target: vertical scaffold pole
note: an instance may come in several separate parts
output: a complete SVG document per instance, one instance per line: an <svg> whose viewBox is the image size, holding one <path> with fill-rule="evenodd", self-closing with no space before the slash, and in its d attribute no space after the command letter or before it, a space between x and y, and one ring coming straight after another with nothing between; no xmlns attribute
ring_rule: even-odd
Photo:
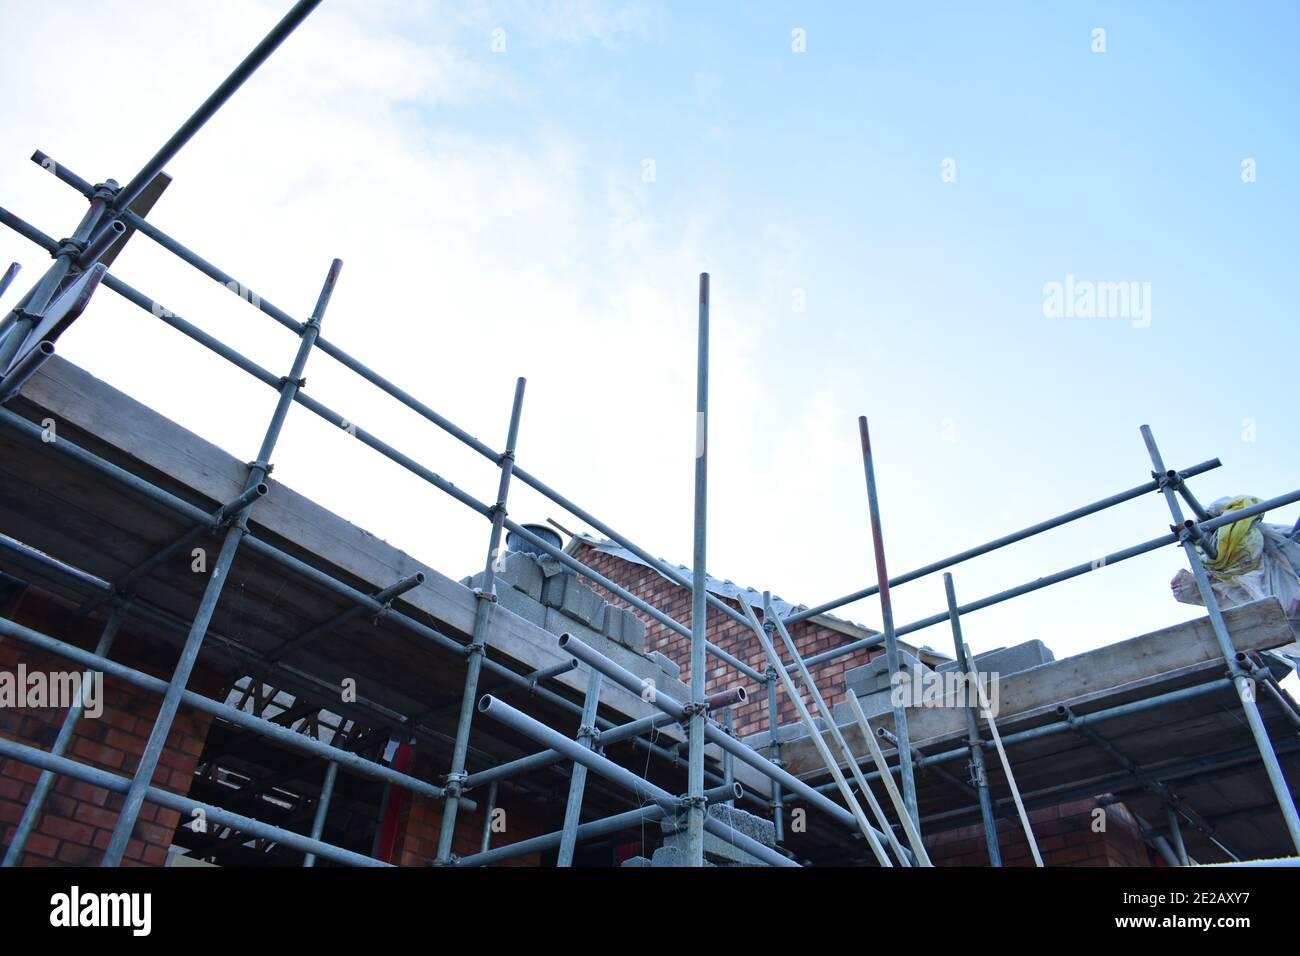
<svg viewBox="0 0 1300 956"><path fill-rule="evenodd" d="M310 835L313 840L320 840L323 833L338 773L338 766L337 762L329 761L316 808ZM316 861L316 853L309 852L304 856L303 868L314 868Z"/></svg>
<svg viewBox="0 0 1300 956"><path fill-rule="evenodd" d="M507 513L507 502L515 460L515 452L522 411L526 380L520 376L516 384L505 449L499 458L500 473L497 500L491 510L491 527L488 551L481 585L476 591L477 605L471 641L467 648L467 669L450 769L446 781L446 798L444 802L436 861L438 865L450 864L460 796L462 792L471 727L476 703L492 603L496 602L495 575L500 566L502 532Z"/></svg>
<svg viewBox="0 0 1300 956"><path fill-rule="evenodd" d="M237 550L247 529L246 522L251 503L233 515L179 658L125 799L102 862L103 866L118 866L126 852L148 789L175 719ZM304 324L300 342L290 374L281 382L278 401L255 461L251 463L245 485L246 492L260 485L271 469L270 460L289 410L303 381L304 371L342 267L342 260L334 259L331 265L311 318Z"/></svg>
<svg viewBox="0 0 1300 956"><path fill-rule="evenodd" d="M769 664L766 674L766 693L767 721L769 733L769 745L767 757L772 764L779 768L784 766L781 757L781 744L778 736L777 669ZM784 815L782 789L779 781L773 780L771 784L772 790L771 806L776 842L780 843L784 842ZM775 633L775 624L770 621L763 621L763 628L770 641Z"/></svg>
<svg viewBox="0 0 1300 956"><path fill-rule="evenodd" d="M704 818L706 811L704 800L704 740L706 705L705 643L707 638L706 563L709 327L710 287L708 273L701 273L699 281L699 306L697 360L697 399L696 420L691 659L691 689L688 764L688 791L687 866L699 867L704 866L703 851Z"/></svg>
<svg viewBox="0 0 1300 956"><path fill-rule="evenodd" d="M859 416L859 428L867 490L875 560L888 665L891 681L891 693L896 693L900 664L885 557L873 458L866 416ZM905 704L893 708L896 735L899 741L898 751L902 788L905 804L915 826L919 829L919 817L912 756Z"/></svg>
<svg viewBox="0 0 1300 956"><path fill-rule="evenodd" d="M982 822L991 867L1002 867L999 841L978 723L978 709L969 697L971 690L968 686L966 712L971 778L977 789ZM965 682L972 669L963 638L952 574L945 572L943 576L957 664Z"/></svg>
<svg viewBox="0 0 1300 956"><path fill-rule="evenodd" d="M1254 681L1238 662L1236 650L1196 544L1200 532L1195 522L1185 520L1175 490L1174 476L1167 472L1150 427L1142 424L1141 432L1153 466L1153 476L1159 483L1174 522L1172 528L1185 552L1210 620L1213 631L1235 687L1293 845L1300 853L1300 818L1255 699Z"/></svg>
<svg viewBox="0 0 1300 956"><path fill-rule="evenodd" d="M569 791L556 865L560 868L571 867L575 849L587 774L587 767L575 761L571 774ZM579 727L576 737L579 744L589 750L593 749L596 735L596 722L602 678L601 672L591 669Z"/></svg>

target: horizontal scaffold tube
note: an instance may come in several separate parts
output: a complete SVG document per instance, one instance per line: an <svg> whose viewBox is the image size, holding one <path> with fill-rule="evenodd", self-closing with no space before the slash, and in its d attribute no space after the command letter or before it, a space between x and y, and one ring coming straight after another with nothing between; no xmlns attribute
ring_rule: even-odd
<svg viewBox="0 0 1300 956"><path fill-rule="evenodd" d="M185 820L195 819L195 810L202 813L208 825L225 826L252 837L274 841L292 849L351 866L370 867L386 867L390 864L334 845L159 788L150 786L145 793L149 802L179 812ZM125 793L131 784L128 778L0 737L0 756L11 759L117 793Z"/></svg>
<svg viewBox="0 0 1300 956"><path fill-rule="evenodd" d="M554 849L559 846L563 835L563 831L555 831L548 834L530 838L453 861L453 866L468 867L486 866L532 853ZM588 841L619 832L625 829L660 820L668 812L657 803L580 825L577 829L578 842ZM745 794L740 784L724 785L705 791L706 800L711 803L742 799Z"/></svg>
<svg viewBox="0 0 1300 956"><path fill-rule="evenodd" d="M561 752L568 758L623 787L640 798L650 800L661 806L676 804L679 799L656 785L499 700L486 694L478 703L479 711L518 732L533 738L536 742ZM795 867L799 865L771 848L739 832L716 818L705 816L705 830L773 867Z"/></svg>
<svg viewBox="0 0 1300 956"><path fill-rule="evenodd" d="M222 719L259 735L267 737L286 747L326 759L358 775L393 784L434 799L443 799L446 793L442 788L402 773L265 719L187 690L182 695L183 704ZM169 682L0 617L0 636L19 640L145 690L161 694L166 692ZM462 798L462 805L472 812L476 807L473 802Z"/></svg>
<svg viewBox="0 0 1300 956"><path fill-rule="evenodd" d="M888 584L892 588L1002 548L1156 490L1160 487L1160 482L1153 480L1124 491L966 550L919 568L889 578ZM814 607L795 611L783 618L787 625L834 610L842 606L878 594L878 584ZM1222 463L1216 458L1193 466L1178 473L1180 478L1193 477L1218 467Z"/></svg>
<svg viewBox="0 0 1300 956"><path fill-rule="evenodd" d="M210 520L210 516L201 509L133 474L93 454L65 438L49 443L42 441L42 428L7 409L0 408L0 424L31 444L73 461L79 466L116 482L143 501L164 508L194 523ZM243 549L260 554L326 589L375 613L386 613L389 609L366 594L249 534L244 537ZM498 661L484 657L485 668L547 702L571 713L581 715L581 706L550 690L537 686L528 676L517 673ZM418 621L397 608L384 618L420 637L457 654L467 653L465 645ZM637 738L635 744L660 758L675 761L677 756L657 744ZM598 718L597 725L602 728L615 726L606 718Z"/></svg>
<svg viewBox="0 0 1300 956"><path fill-rule="evenodd" d="M1233 682L1228 678L1218 678L1210 681L1147 698L1136 700L1110 708L1075 716L1080 725L1089 725L1183 701L1233 687ZM1065 732L1071 727L1067 722L1058 721L1002 736L1004 746ZM927 767L970 756L970 746L962 746L934 754L921 756L916 766ZM897 742L885 727L877 727L877 734L894 746ZM881 775L875 770L864 775L869 782ZM985 750L995 748L991 740L985 740L980 743ZM817 787L828 790L834 787L834 782ZM898 773L898 766L891 766L891 773Z"/></svg>
<svg viewBox="0 0 1300 956"><path fill-rule="evenodd" d="M1178 542L1179 535L1171 532L1167 534L991 595L960 606L956 611L962 615L994 605L1031 592L1120 562ZM1252 507L1229 512L1205 522L1186 522L1186 527L1199 529L1200 534L1207 535L1221 527L1300 501L1300 489L1276 497ZM807 658L805 664L813 667L832 659L883 643L883 634L859 640ZM895 629L896 635L900 637L950 620L950 612L944 611Z"/></svg>
<svg viewBox="0 0 1300 956"><path fill-rule="evenodd" d="M208 277L222 284L296 335L302 333L303 324L145 219L128 210L123 210L122 217L129 225ZM501 464L502 455L323 337L319 337L314 346L493 463ZM691 587L691 581L681 570L654 556L519 466L514 466L513 475L552 501L630 551L666 577L684 587ZM58 178L89 198L93 194L94 186L37 150L31 160L55 171ZM200 338L194 334L200 331L187 323L168 322L252 373L252 369L236 360L237 354L208 337ZM14 217L15 222L10 225L30 240L54 250L58 243ZM114 277L108 287L158 315L156 304L144 305L142 296ZM706 594L706 601L711 607L740 624L745 622L740 612L712 594ZM714 646L709 646L708 651L760 683L765 678Z"/></svg>
<svg viewBox="0 0 1300 956"><path fill-rule="evenodd" d="M547 767L564 761L565 757L557 751L548 749L503 763L476 773L468 774L461 787L466 790ZM666 724L675 723L674 719L665 714L661 713L596 733L596 744L602 748L639 736Z"/></svg>
<svg viewBox="0 0 1300 956"><path fill-rule="evenodd" d="M829 816L857 835L858 823L852 813L834 802L782 768L778 767L742 742L732 737L712 722L705 723L705 739L789 790ZM683 719L685 712L684 705L670 696L647 685L643 680L570 634L560 635L559 642L562 649L632 692L640 694L674 719ZM884 834L874 830L879 839L885 839Z"/></svg>

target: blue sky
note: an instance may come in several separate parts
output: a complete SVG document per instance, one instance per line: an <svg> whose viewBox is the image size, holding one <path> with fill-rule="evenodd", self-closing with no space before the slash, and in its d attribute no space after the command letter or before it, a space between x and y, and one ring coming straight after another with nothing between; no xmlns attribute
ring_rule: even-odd
<svg viewBox="0 0 1300 956"><path fill-rule="evenodd" d="M1172 466L1220 456L1225 466L1195 483L1200 498L1291 491L1300 472L1293 413L1299 148L1295 48L1296 4L847 4L524 3L411 5L328 0L171 167L177 179L152 218L294 315L306 312L332 255L347 264L324 333L494 445L502 441L514 375L530 377L519 458L531 470L655 552L680 563L690 558L696 274L714 275L710 572L811 604L874 581L855 416L871 417L891 571L902 571L1146 480L1150 468L1137 428L1151 423ZM25 159L38 146L89 179L126 179L288 6L251 0L175 4L144 19L138 3L123 1L42 8L0 2L0 23L29 42L0 68L3 88L30 90L0 105L2 202L57 236L70 232L78 200ZM251 458L273 398L130 306L104 298L60 343L61 353L237 454ZM299 410L291 417L275 476L457 578L482 564L484 522ZM1041 637L1062 656L1196 616L1168 595L1181 556L1171 548L970 617L965 634L976 650ZM1154 496L954 571L966 601L1161 534L1169 517ZM285 332L137 238L114 271L271 368L287 368L295 342ZM317 355L308 373L314 394L486 500L496 484L486 465ZM1078 281L1150 283L1149 319L1044 316L1045 283ZM939 580L897 590L900 623L942 608ZM25 82L38 69L44 76L93 75L111 114L93 114L73 86ZM586 530L558 509L521 490L512 513ZM0 250L35 275L42 257L9 234ZM878 625L878 606L867 601L843 613ZM950 651L948 632L935 627L916 639ZM72 27L93 11L99 30L82 38ZM1290 525L1295 506L1267 519ZM148 56L117 54L132 41Z"/></svg>

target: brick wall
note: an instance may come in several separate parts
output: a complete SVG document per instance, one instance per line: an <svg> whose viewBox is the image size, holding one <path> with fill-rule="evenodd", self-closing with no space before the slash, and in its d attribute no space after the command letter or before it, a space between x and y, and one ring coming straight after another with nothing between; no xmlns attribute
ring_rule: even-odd
<svg viewBox="0 0 1300 956"><path fill-rule="evenodd" d="M24 866L97 865L102 858L124 796L65 777L58 777L21 860ZM105 676L103 690L104 712L98 719L82 718L65 757L127 777L136 769L162 698ZM102 629L102 621L78 618L69 606L45 593L29 587L0 608L0 615L84 649L94 649ZM152 778L154 785L184 794L188 791L212 718L182 706ZM179 813L145 803L122 865L163 865L179 819ZM41 771L16 760L0 759L0 852L6 849ZM60 709L0 708L0 735L47 750L53 745L66 711ZM144 642L125 625L118 633L110 658L155 676L169 678L178 650ZM0 670L15 673L20 662L30 671L65 672L78 669L67 659L38 651L26 643L0 638ZM188 686L212 697L221 691L218 677L197 667Z"/></svg>
<svg viewBox="0 0 1300 956"><path fill-rule="evenodd" d="M574 550L574 557L622 587L689 628L692 622L690 589L672 582L650 568L580 543ZM732 709L738 737L768 730L766 691L709 654L706 687L709 694L741 683L750 695L748 703ZM708 640L762 673L769 666L764 651L750 629L713 608L708 609ZM831 708L845 699L844 673L884 652L881 648L856 651L811 668L813 678ZM681 680L690 682L690 640L633 608L646 623L646 650L661 652L682 668ZM851 642L854 638L810 620L798 622L789 628L792 640L803 658ZM777 698L780 725L799 722L794 704L778 685ZM630 608L628 603L591 580L583 579L608 601L618 606ZM791 662L778 636L773 641L784 662ZM738 609L737 602L725 602Z"/></svg>
<svg viewBox="0 0 1300 956"><path fill-rule="evenodd" d="M1097 800L1090 798L1030 812L1029 820L1045 866L1104 866L1123 867L1163 865L1163 861L1147 847L1137 821L1123 804L1104 806L1104 831L1095 831L1096 811L1100 806ZM927 849L935 866L988 866L988 854L982 826L977 824L924 837ZM996 821L1003 866L1034 866L1033 858L1018 819L1000 818Z"/></svg>

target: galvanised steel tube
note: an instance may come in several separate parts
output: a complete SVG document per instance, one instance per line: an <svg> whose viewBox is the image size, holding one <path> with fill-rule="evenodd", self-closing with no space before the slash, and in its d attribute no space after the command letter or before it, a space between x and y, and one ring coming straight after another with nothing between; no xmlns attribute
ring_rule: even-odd
<svg viewBox="0 0 1300 956"><path fill-rule="evenodd" d="M1258 686L1263 686L1286 716L1295 724L1300 725L1300 710L1289 695L1285 693L1257 653L1246 654L1238 651L1235 657L1239 665L1250 674Z"/></svg>
<svg viewBox="0 0 1300 956"><path fill-rule="evenodd" d="M1159 483L1153 480L1143 484L1030 526L994 540L889 579L889 586L896 587L954 565L991 552L1138 497L1158 489ZM815 607L801 610L783 618L789 624L835 610L843 605L875 595L879 589L877 584ZM1192 477L1219 467L1221 463L1216 457L1179 472L1183 478Z"/></svg>
<svg viewBox="0 0 1300 956"><path fill-rule="evenodd" d="M145 502L159 505L191 521L200 522L207 520L208 515L197 507L64 439L51 443L42 442L42 428L7 410L0 407L0 424L30 443L64 457L93 472L111 479ZM251 534L246 534L244 547L343 597L376 613L385 613L385 607L366 594L257 538ZM497 661L486 659L484 664L489 670L551 704L579 715L581 707L560 695L541 687ZM465 645L398 611L388 618L397 625L452 652L465 654ZM634 744L663 759L674 760L674 755L655 744L635 738ZM614 727L613 723L604 717L597 721L601 727Z"/></svg>
<svg viewBox="0 0 1300 956"><path fill-rule="evenodd" d="M331 761L328 765L317 804L310 835L313 840L320 840L324 827L333 793L338 771L338 764ZM316 854L310 852L305 855L303 863L303 868L310 868L315 866Z"/></svg>
<svg viewBox="0 0 1300 956"><path fill-rule="evenodd" d="M319 4L321 0L300 0L289 11L140 170L114 197L113 210L120 213L126 208L180 150L211 118Z"/></svg>
<svg viewBox="0 0 1300 956"><path fill-rule="evenodd" d="M278 384L276 377L111 275L105 277L105 285L272 387ZM261 296L250 294L248 289L144 220L129 211L123 215L131 225L201 271L225 285L283 325L298 332L303 326ZM500 463L501 455L322 338L317 340L317 347L489 459ZM487 516L490 509L394 449L307 396L301 394L296 399L322 417L347 430L367 444L416 473L466 505ZM677 583L691 586L683 574L651 555L527 473L524 469L515 467L514 474L541 493L611 537ZM568 556L555 553L555 557L565 560L648 614L684 636L689 636L688 629ZM709 642L706 651L761 684L765 677ZM736 621L744 622L737 611L707 592L707 603ZM30 227L18 230L36 243L55 248L56 242ZM519 532L509 521L505 527Z"/></svg>
<svg viewBox="0 0 1300 956"><path fill-rule="evenodd" d="M300 333L302 325L269 301L130 210L126 210L121 215L131 226L206 275L225 286L285 327ZM324 338L316 342L319 349L488 459L499 463L502 456L485 444L427 406L393 383L373 371ZM520 467L514 467L514 474L522 481L629 550L674 582L690 588L692 583L680 570L653 556ZM729 605L711 594L705 594L708 605L740 623L744 623L742 615ZM56 165L56 175L84 193L93 188L80 177ZM32 160L42 162L49 158L38 152Z"/></svg>
<svg viewBox="0 0 1300 956"><path fill-rule="evenodd" d="M280 381L275 376L151 300L111 275L105 275L104 284L225 358L268 385L277 386ZM57 443L58 449L83 465L110 476L144 498L157 502L196 521L205 517L201 511L145 481L92 455L65 440ZM384 611L371 598L248 534L245 546L377 612ZM489 508L353 425L355 435L485 516L491 514ZM484 662L489 669L555 705L575 713L581 708L560 695L532 685L528 679L489 659ZM450 649L463 653L466 646L398 612L392 619L401 626ZM40 430L24 419L0 408L0 422L25 435L40 440ZM345 420L298 392L296 399L319 415L340 425L347 425ZM636 745L664 759L673 759L673 755L653 743L635 739ZM550 545L508 520L504 525L547 549ZM563 559L581 571L599 579L599 575L562 553ZM611 722L601 718L601 726L612 726Z"/></svg>
<svg viewBox="0 0 1300 956"><path fill-rule="evenodd" d="M539 743L560 751L568 758L583 764L642 799L653 801L663 807L672 807L680 804L679 798L604 757L584 748L576 742L501 701L486 695L479 701L478 710L518 732L531 737ZM784 867L799 866L786 857L713 818L706 815L705 830L770 865Z"/></svg>
<svg viewBox="0 0 1300 956"><path fill-rule="evenodd" d="M983 744L980 736L976 707L968 701L965 707L971 774L978 791L978 798L987 849L991 867L1002 867L999 841L983 754ZM963 676L972 673L972 667L967 655L963 637L952 575L946 571L943 576L958 669Z"/></svg>
<svg viewBox="0 0 1300 956"><path fill-rule="evenodd" d="M480 846L480 853L486 853L490 847L493 822L497 799L498 789L498 782L494 780L490 785L488 795Z"/></svg>
<svg viewBox="0 0 1300 956"><path fill-rule="evenodd" d="M1232 682L1229 678L1219 678L1208 682L1075 717L1079 724L1090 724L1133 714L1233 687ZM1063 722L1044 725L1004 736L1003 743L1009 745L1059 733L1069 729L1069 725ZM970 746L963 746L936 754L924 756L917 761L918 766L930 766L958 759L971 753ZM993 749L991 741L981 741L982 748ZM873 771L865 775L869 781L879 775ZM834 784L820 785L819 790L830 789ZM891 771L898 772L895 766Z"/></svg>
<svg viewBox="0 0 1300 956"><path fill-rule="evenodd" d="M459 796L465 775L468 745L485 648L490 613L496 600L495 575L521 417L526 381L521 376L517 381L508 428L506 447L501 459L497 500L490 513L491 528L481 587L475 592L476 610L471 642L467 650L467 668L450 769L446 779L449 795ZM444 865L451 856L457 814L455 803L449 803L443 810L437 854L437 862Z"/></svg>
<svg viewBox="0 0 1300 956"><path fill-rule="evenodd" d="M30 836L35 827L49 793L55 781L55 773L43 769L28 800L0 867L14 867L18 865ZM54 743L49 752L55 756L61 756L66 752L84 711L84 694L68 710ZM109 653L120 627L122 614L115 608L108 618L94 651L95 655L104 656ZM91 677L88 670L86 677Z"/></svg>
<svg viewBox="0 0 1300 956"><path fill-rule="evenodd" d="M781 746L778 733L778 708L776 696L779 673L777 669L769 667L766 690L767 706L767 719L769 734L769 751L773 765L779 768L783 766L781 759ZM772 794L771 809L777 842L784 842L783 802L780 782L774 779L771 783ZM765 629L771 627L774 633L774 623L764 622Z"/></svg>
<svg viewBox="0 0 1300 956"><path fill-rule="evenodd" d="M1192 536L1188 532L1195 522L1185 522L1174 490L1166 483L1161 488L1176 526L1183 525L1183 532L1179 536L1208 614L1217 640L1235 687L1291 839L1296 849L1300 852L1300 817L1259 711L1252 684L1236 660L1236 649L1221 613L1218 601ZM1141 431L1155 471L1165 472L1160 453L1149 426L1143 424ZM1229 512L1227 516L1240 520L1245 514ZM1206 522L1199 529L1202 535L1212 522Z"/></svg>
<svg viewBox="0 0 1300 956"><path fill-rule="evenodd" d="M884 549L878 498L868 423L865 416L860 416L858 420L868 500L872 539L882 617L883 636L892 687L901 670ZM894 731L900 742L898 750L902 790L906 806L915 826L919 829L919 816L905 705L895 703L892 710L895 724ZM833 716L828 716L833 723Z"/></svg>
<svg viewBox="0 0 1300 956"><path fill-rule="evenodd" d="M1197 828L1209 834L1214 830L1203 817L1187 804L1168 786L1152 775L1142 770L1139 765L1093 729L1080 723L1071 709L1065 705L1059 705L1056 711L1078 735L1104 752L1118 765L1130 774L1134 781L1160 798L1166 806L1176 808Z"/></svg>
<svg viewBox="0 0 1300 956"><path fill-rule="evenodd" d="M1179 534L1170 533L1093 560L1003 591L961 606L958 610L963 615L1003 602L1022 595L1120 562L1178 542ZM1300 489L1263 502L1259 505L1231 512L1195 526L1201 534L1208 534L1226 525L1300 501ZM806 659L806 665L814 666L861 649L877 646L883 642L883 635L878 635L841 646ZM949 614L945 611L897 628L895 632L898 638L948 620Z"/></svg>
<svg viewBox="0 0 1300 956"><path fill-rule="evenodd" d="M212 513L207 522L196 525L181 537L111 583L110 589L82 603L78 610L79 615L87 615L114 596L128 591L135 582L185 548L203 535L221 526L226 520L240 513L258 499L269 493L269 487L263 482L248 486L241 495Z"/></svg>
<svg viewBox="0 0 1300 956"><path fill-rule="evenodd" d="M88 242L85 249L77 259L76 264L83 271L91 268L126 231L126 225L119 219L114 219L106 224L92 240Z"/></svg>
<svg viewBox="0 0 1300 956"><path fill-rule="evenodd" d="M707 740L786 788L830 816L847 829L857 833L857 821L849 811L830 800L785 770L776 766L752 749L711 724L705 724L705 735ZM599 670L608 678L634 693L641 694L646 689L640 678L568 633L559 637L560 647L589 666ZM648 696L649 701L671 717L680 721L685 715L685 708L681 703L661 691L656 690Z"/></svg>
<svg viewBox="0 0 1300 956"><path fill-rule="evenodd" d="M574 669L578 666L578 662L571 659L561 663L537 669L522 676L528 682L526 686L518 683L507 688L507 682L501 682L485 692L495 694L507 692L516 688L532 690L540 681L558 676ZM425 711L412 717L413 721L422 721L459 711L461 701L457 699Z"/></svg>
<svg viewBox="0 0 1300 956"><path fill-rule="evenodd" d="M367 610L358 605L337 614L329 620L315 626L298 637L285 642L265 655L266 662L276 663L289 653L299 650L342 625L363 615ZM372 595L375 601L386 606L395 598L423 584L426 578L423 572L417 572Z"/></svg>
<svg viewBox="0 0 1300 956"><path fill-rule="evenodd" d="M1112 776L1092 779L1082 784L1069 783L1041 789L1026 795L1026 806L1031 809L1047 806L1056 806L1074 799L1105 794L1121 799L1125 793L1144 788L1126 771L1119 771ZM1188 780L1197 781L1212 780L1215 773L1235 768L1237 764L1258 762L1258 749L1252 746L1218 755L1213 760L1199 759L1160 768L1161 779L1173 781ZM930 814L924 820L935 824L963 817L970 813L971 807ZM1235 859L1239 855L1212 829L1205 835L1226 854ZM1295 743L1287 742L1279 750L1290 755L1300 749ZM1009 797L997 802L1005 806L1013 803Z"/></svg>
<svg viewBox="0 0 1300 956"><path fill-rule="evenodd" d="M201 811L208 822L229 827L247 835L276 842L294 850L315 853L319 856L348 866L387 867L387 863L202 802L151 786L146 793L149 802L178 812L184 817L192 817L195 811ZM0 737L0 756L19 761L117 793L125 793L131 785L127 778Z"/></svg>
<svg viewBox="0 0 1300 956"><path fill-rule="evenodd" d="M537 852L542 852L558 847L563 835L562 830L520 841L492 850L487 849L485 836L483 852L453 861L452 865L458 867L481 867ZM577 829L578 842L592 840L660 819L669 812L657 803L642 807L581 825ZM743 788L738 784L720 786L706 791L705 796L710 803L741 799L744 795Z"/></svg>
<svg viewBox="0 0 1300 956"><path fill-rule="evenodd" d="M266 679L306 699L322 701L322 707L331 707L352 718L396 731L404 731L421 740L437 743L404 716L361 699L348 705L337 701L337 686L320 684L318 679L280 664L267 665L260 655L210 628L204 645L238 662L243 674L249 669L257 672L265 665ZM0 547L26 571L52 575L75 591L97 596L109 591L111 585L11 539L0 536ZM188 632L189 621L151 605L135 596L124 598L110 596L114 609L126 616L166 631L183 635Z"/></svg>
<svg viewBox="0 0 1300 956"><path fill-rule="evenodd" d="M862 834L867 840L871 850L880 866L889 868L893 865L884 850L873 827L866 817L847 782L839 770L837 763L826 744L791 677L779 668L780 660L772 643L763 631L743 593L740 598L742 608L750 619L750 625L756 634L770 662L777 668L788 696L792 701L826 769L834 779ZM901 865L910 866L910 861L897 845L890 842L896 849ZM887 841L892 835L887 829L885 833ZM865 794L871 799L869 789L864 787Z"/></svg>
<svg viewBox="0 0 1300 956"><path fill-rule="evenodd" d="M21 269L21 265L14 261L6 270L2 277L0 275L0 296L2 296Z"/></svg>
<svg viewBox="0 0 1300 956"><path fill-rule="evenodd" d="M26 382L38 372L55 353L55 345L49 341L41 341L34 346L14 365L9 374L0 381L0 405L5 404L14 397Z"/></svg>
<svg viewBox="0 0 1300 956"><path fill-rule="evenodd" d="M1177 813L1173 807L1165 806L1166 819L1179 865L1186 866L1191 865L1186 849L1180 824Z"/></svg>
<svg viewBox="0 0 1300 956"><path fill-rule="evenodd" d="M694 478L692 621L690 645L691 679L691 703L688 724L688 804L686 857L688 866L704 867L703 843L705 807L704 798L704 729L708 707L706 699L705 649L707 628L706 578L708 407L710 279L708 273L701 273L699 280L697 367L696 436Z"/></svg>
<svg viewBox="0 0 1300 956"><path fill-rule="evenodd" d="M20 310L11 310L13 320L0 344L0 375L6 369L30 332L39 322L70 272L87 241L107 210L106 196L97 193L70 239L62 243L53 241L12 214L0 210L0 221L42 245L49 240L47 247L54 257L54 261L25 298Z"/></svg>
<svg viewBox="0 0 1300 956"><path fill-rule="evenodd" d="M146 220L127 209L121 215L128 224L207 276L227 287L280 324L298 333L302 332L302 325L287 313L247 287ZM316 347L358 375L486 458L499 462L500 454L382 376L368 368L324 338L319 338ZM636 555L670 580L687 588L693 585L680 570L652 555L526 471L516 466L515 474L519 479ZM737 609L706 592L707 604L739 623L746 623ZM56 164L56 175L86 195L93 188L85 180ZM31 160L54 163L38 151Z"/></svg>
<svg viewBox="0 0 1300 956"><path fill-rule="evenodd" d="M547 767L564 761L563 755L553 750L543 750L466 776L462 786L466 790ZM676 722L669 715L660 713L598 732L597 743L602 748L633 738L664 725Z"/></svg>
<svg viewBox="0 0 1300 956"><path fill-rule="evenodd" d="M207 629L220 598L228 572L247 529L245 523L250 505L234 515L210 575L192 625L171 678L103 857L103 866L119 866L132 835L149 786L181 703L182 696L200 652ZM270 460L294 396L301 384L304 370L342 266L341 260L334 259L328 272L311 319L306 325L290 374L282 381L279 398L255 461L246 480L245 491L260 485L270 468Z"/></svg>
<svg viewBox="0 0 1300 956"><path fill-rule="evenodd" d="M575 763L572 770L556 866L561 869L571 867L576 844L587 773L586 765ZM594 724L599 701L602 675L594 669L589 671L589 680L584 699L583 713L576 739L579 744L589 750L594 750L593 741L596 736Z"/></svg>
<svg viewBox="0 0 1300 956"><path fill-rule="evenodd" d="M393 784L434 799L444 799L445 793L442 788L384 766L231 706L187 690L182 694L182 702L187 706L227 721L237 726L268 738L287 748L337 763L345 769L367 778ZM74 646L4 618L0 618L0 636L13 638L73 661L83 666L102 671L106 675L153 693L164 694L169 686L168 682L97 654ZM473 801L466 800L467 809L475 809Z"/></svg>
<svg viewBox="0 0 1300 956"><path fill-rule="evenodd" d="M903 866L912 866L913 860L897 839L882 809L864 778L858 761L836 723L833 711L827 704L801 657L789 632L772 607L770 592L764 592L764 616L770 615L781 640L796 666L804 687L823 718L851 773L877 824L885 835L896 857ZM743 594L740 599L751 621L751 626L759 636L775 667L780 665L780 660L775 651L775 647L767 637ZM915 834L915 862L921 866L931 866L914 826L903 823L910 839ZM786 691L794 698L799 693L787 676ZM808 723L810 733L822 738L810 717ZM845 781L846 797L852 798ZM800 710L807 713L800 700ZM824 753L829 755L829 748L825 748Z"/></svg>
<svg viewBox="0 0 1300 956"><path fill-rule="evenodd" d="M59 243L45 233L4 207L0 207L0 225L4 225L35 244L45 249L49 252L53 252L59 248ZM19 304L23 306L30 301L32 292L29 292ZM5 316L12 322L12 315Z"/></svg>

